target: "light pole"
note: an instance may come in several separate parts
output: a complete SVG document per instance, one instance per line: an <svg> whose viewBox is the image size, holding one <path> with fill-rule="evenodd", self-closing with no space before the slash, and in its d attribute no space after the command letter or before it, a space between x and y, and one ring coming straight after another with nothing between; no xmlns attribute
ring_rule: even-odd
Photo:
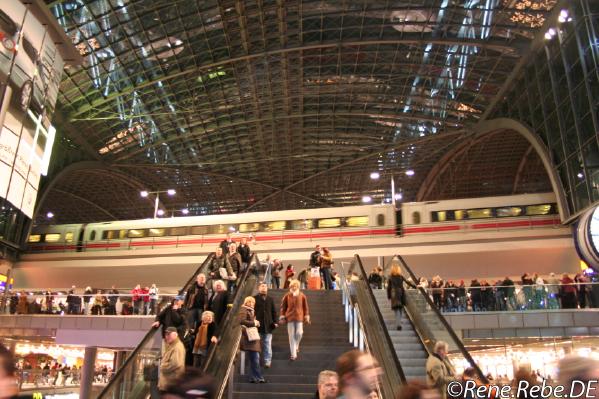
<svg viewBox="0 0 599 399"><path fill-rule="evenodd" d="M167 193L169 196L173 196L176 194L176 190L172 189L171 189L166 190L148 191L144 190L140 192L141 197L146 198L151 194L155 194L155 201L154 212L153 217L156 218L159 213L158 211L159 205L159 194L163 193Z"/></svg>

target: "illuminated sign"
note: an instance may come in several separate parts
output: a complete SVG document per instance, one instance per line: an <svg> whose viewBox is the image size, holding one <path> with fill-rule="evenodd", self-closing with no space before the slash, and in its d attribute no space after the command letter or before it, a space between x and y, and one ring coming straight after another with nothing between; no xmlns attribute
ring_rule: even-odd
<svg viewBox="0 0 599 399"><path fill-rule="evenodd" d="M6 275L2 274L0 274L0 292L2 292L6 289L7 281L8 279ZM14 279L11 278L10 281L9 286L9 290L12 289L14 283Z"/></svg>
<svg viewBox="0 0 599 399"><path fill-rule="evenodd" d="M51 154L56 132L50 121L54 111L64 64L56 44L46 26L37 19L26 5L19 1L2 1L0 5L0 104L0 197L4 198L30 218L33 214L41 175L47 174Z"/></svg>

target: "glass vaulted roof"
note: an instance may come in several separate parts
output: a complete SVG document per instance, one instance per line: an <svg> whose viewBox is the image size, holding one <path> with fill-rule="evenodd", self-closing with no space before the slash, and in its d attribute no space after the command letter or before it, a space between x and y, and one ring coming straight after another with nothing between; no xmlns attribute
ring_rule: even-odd
<svg viewBox="0 0 599 399"><path fill-rule="evenodd" d="M126 200L122 190L177 188L178 194L169 206L196 206L204 213L358 204L364 194L373 194L376 201L390 200L389 179L392 174L405 199L413 200L428 170L455 144L468 138L467 128L476 123L498 94L511 71L525 52L557 0L471 0L335 1L58 0L46 3L84 58L82 67L66 70L59 97L59 122L65 143L76 143L84 159L102 162L123 179L100 186L106 179L80 178L83 173L98 174L94 168L78 170L72 180L77 182L61 188L98 205L119 218L138 217L139 199ZM502 161L512 165L514 175L523 159L517 151L504 151ZM60 193L52 192L42 207L60 206ZM117 210L111 208L110 192L120 199ZM368 175L377 169L382 172L382 178L374 182ZM79 221L82 215L65 213L65 221ZM406 170L416 170L415 176L406 176ZM474 187L465 194L480 195ZM94 194L103 190L109 193L100 197Z"/></svg>

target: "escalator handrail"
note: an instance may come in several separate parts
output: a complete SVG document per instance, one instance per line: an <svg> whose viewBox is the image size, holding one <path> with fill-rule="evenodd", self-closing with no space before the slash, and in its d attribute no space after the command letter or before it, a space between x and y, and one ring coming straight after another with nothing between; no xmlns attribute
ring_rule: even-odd
<svg viewBox="0 0 599 399"><path fill-rule="evenodd" d="M383 317L371 287L368 283L368 278L361 260L360 256L356 254L355 256L354 256L360 269L363 281L366 283L368 294L371 299L374 306L375 312L384 333L385 339L389 348L392 348L391 352L391 356L396 367L398 371L400 378L403 383L406 383L406 378L404 373L400 362L396 352L388 330L386 327L385 321Z"/></svg>
<svg viewBox="0 0 599 399"><path fill-rule="evenodd" d="M247 279L250 272L254 263L254 259L258 264L259 260L257 254L253 252L247 266L240 278L236 288L235 295L232 300L231 300L225 315L221 323L221 327L219 327L217 333L222 331L223 326L228 326L232 317L234 305L239 299L238 296ZM207 371L219 345L218 343L215 345L211 345L209 352L204 365L203 370L205 372Z"/></svg>
<svg viewBox="0 0 599 399"><path fill-rule="evenodd" d="M401 255L395 255L402 264L402 265L409 274L417 287L418 291L423 295L427 303L436 315L458 347L462 355L476 372L483 383L488 384L489 382L484 374L463 344L461 339L457 335L455 331L434 303L423 287L418 285L419 280L405 261Z"/></svg>
<svg viewBox="0 0 599 399"><path fill-rule="evenodd" d="M119 368L114 376L102 390L97 398L99 399L103 398L106 393L110 392L114 384L119 383L124 378L124 374L130 365L134 362L137 355L154 336L156 332L161 326L155 327L152 326L148 332L144 336L140 342L127 358L121 367ZM179 291L180 293L185 291L198 274L207 266L213 257L215 253L210 253L187 282L183 289Z"/></svg>

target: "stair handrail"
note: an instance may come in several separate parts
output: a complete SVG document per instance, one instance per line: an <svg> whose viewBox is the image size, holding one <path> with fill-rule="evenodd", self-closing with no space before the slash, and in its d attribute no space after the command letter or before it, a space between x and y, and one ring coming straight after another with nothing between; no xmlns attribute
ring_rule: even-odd
<svg viewBox="0 0 599 399"><path fill-rule="evenodd" d="M462 355L468 362L478 375L480 379L484 384L488 384L489 382L485 375L479 367L463 344L461 339L457 335L455 331L434 303L422 286L418 285L419 280L405 261L401 255L395 255L405 269L411 277L417 287L417 289L425 299L427 303L441 322L457 346Z"/></svg>
<svg viewBox="0 0 599 399"><path fill-rule="evenodd" d="M253 253L247 266L240 278L235 291L234 297L226 312L220 326L227 326L230 328L231 319L237 315L236 309L239 309L244 298L241 298L241 293L251 272L255 268L257 272L259 271L258 267L260 266L259 259L256 253ZM221 399L228 382L229 376L233 369L240 342L241 336L238 334L231 348L232 355L228 361L224 378L217 382L217 387L215 399ZM217 349L225 350L219 341L216 345L212 345L210 349L203 368L202 369L204 373L207 373L215 357ZM222 327L218 329L222 331Z"/></svg>
<svg viewBox="0 0 599 399"><path fill-rule="evenodd" d="M372 288L368 282L368 277L366 273L362 262L360 256L356 253L355 258L359 267L362 278L366 284L368 294L374 305L375 310L377 318L383 328L385 339L387 344L390 348L394 348L393 343L388 330L386 326L384 318L376 301ZM406 383L406 378L400 363L399 359L395 350L391 350L392 354L391 355L393 362L396 366L400 375L402 382Z"/></svg>
<svg viewBox="0 0 599 399"><path fill-rule="evenodd" d="M121 367L120 366L114 375L100 393L97 399L102 399L106 397L105 395L110 392L115 385L121 383L127 370L132 365L140 351L144 348L149 341L154 338L156 332L160 327L156 327L152 326L148 332L144 336L140 342L127 358ZM201 273L207 266L214 256L214 253L210 253L203 262L196 270L190 279L188 279L186 283L179 292L180 293L186 291L197 275Z"/></svg>

